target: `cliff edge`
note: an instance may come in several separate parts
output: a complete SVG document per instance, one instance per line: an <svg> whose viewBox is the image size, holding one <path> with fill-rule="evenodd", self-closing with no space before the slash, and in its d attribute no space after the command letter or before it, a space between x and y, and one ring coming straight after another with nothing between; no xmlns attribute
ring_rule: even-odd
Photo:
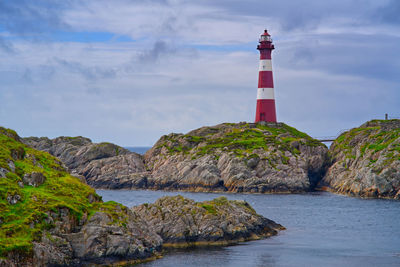
<svg viewBox="0 0 400 267"><path fill-rule="evenodd" d="M321 184L329 190L340 193L347 194L354 196L382 198L400 199L400 120L372 120L358 127L344 133L337 138L330 147L330 152L332 156L333 164L329 169Z"/></svg>
<svg viewBox="0 0 400 267"><path fill-rule="evenodd" d="M33 137L21 138L24 143L36 149L48 152L52 155L58 157L66 166L72 175L84 177L88 184L96 188L108 187L116 180L126 178L130 175L145 172L144 160L142 156L119 146L108 142L98 143L93 143L89 138L81 137L68 137L63 136L52 139L45 137Z"/></svg>

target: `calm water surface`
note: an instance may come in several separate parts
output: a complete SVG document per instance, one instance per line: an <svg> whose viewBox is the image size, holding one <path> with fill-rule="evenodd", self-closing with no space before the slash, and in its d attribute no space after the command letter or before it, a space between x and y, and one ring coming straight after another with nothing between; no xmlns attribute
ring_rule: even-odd
<svg viewBox="0 0 400 267"><path fill-rule="evenodd" d="M222 195L230 199L238 199L248 201L258 213L285 226L287 230L274 237L263 240L242 243L238 245L226 247L172 251L166 254L163 258L140 266L265 266L400 266L400 201L380 200L366 200L331 194L326 192L298 195L227 194L148 191L97 190L105 201L112 200L119 202L129 207L140 204L153 202L160 197L168 195L176 195L180 194L198 201L209 200Z"/></svg>

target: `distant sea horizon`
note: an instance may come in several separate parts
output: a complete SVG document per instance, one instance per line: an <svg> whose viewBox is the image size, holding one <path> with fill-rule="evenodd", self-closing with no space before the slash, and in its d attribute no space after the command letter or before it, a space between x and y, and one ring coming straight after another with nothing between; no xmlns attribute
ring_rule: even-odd
<svg viewBox="0 0 400 267"><path fill-rule="evenodd" d="M151 147L152 146L133 146L131 147L123 147L125 148L132 152L139 153L137 154L142 154L142 155L146 153Z"/></svg>

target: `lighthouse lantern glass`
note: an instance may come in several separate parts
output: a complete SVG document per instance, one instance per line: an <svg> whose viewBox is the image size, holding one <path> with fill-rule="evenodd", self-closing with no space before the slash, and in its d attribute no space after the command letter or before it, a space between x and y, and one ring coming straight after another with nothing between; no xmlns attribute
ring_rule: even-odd
<svg viewBox="0 0 400 267"><path fill-rule="evenodd" d="M272 42L271 37L267 35L262 35L261 37L261 41L265 41Z"/></svg>

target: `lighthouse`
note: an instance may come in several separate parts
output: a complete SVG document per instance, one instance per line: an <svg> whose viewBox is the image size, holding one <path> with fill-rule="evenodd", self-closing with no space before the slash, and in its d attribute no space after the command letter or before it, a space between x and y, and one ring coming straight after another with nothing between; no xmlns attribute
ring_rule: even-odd
<svg viewBox="0 0 400 267"><path fill-rule="evenodd" d="M276 111L274 94L273 75L272 71L271 54L274 47L270 34L265 30L261 36L257 48L260 52L259 77L258 83L257 100L256 114L255 118L255 122L276 122Z"/></svg>

